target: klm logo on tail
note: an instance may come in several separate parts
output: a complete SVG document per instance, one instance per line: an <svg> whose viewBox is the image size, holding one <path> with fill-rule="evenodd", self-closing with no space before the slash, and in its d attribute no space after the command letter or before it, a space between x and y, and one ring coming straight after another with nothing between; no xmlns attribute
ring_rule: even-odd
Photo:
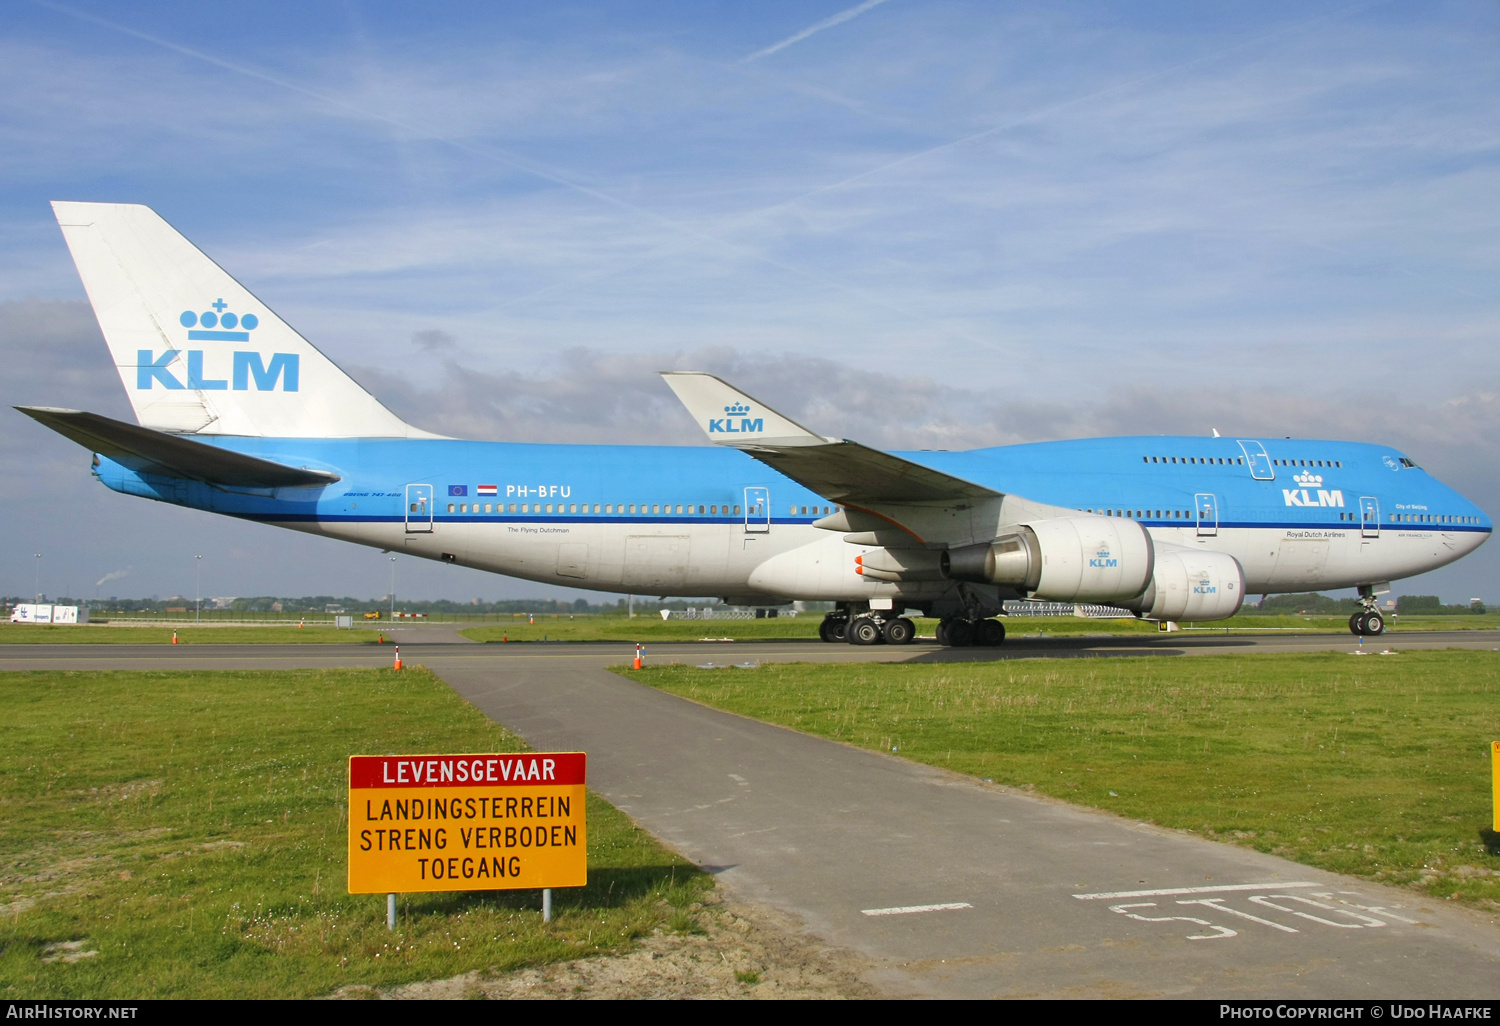
<svg viewBox="0 0 1500 1026"><path fill-rule="evenodd" d="M749 418L750 407L739 402L725 408L726 418L708 420L708 433L751 433L764 431L763 418ZM740 418L736 427L736 417Z"/></svg>
<svg viewBox="0 0 1500 1026"><path fill-rule="evenodd" d="M275 391L279 382L283 392L297 392L299 388L299 355L294 353L273 353L268 363L260 352L234 350L230 356L230 378L210 378L204 370L204 350L192 349L186 351L186 383L168 369L180 353L170 348L158 357L152 350L138 350L136 389L149 391L158 385L168 390L228 390L248 391L252 380L256 391ZM249 342L251 333L259 326L259 318L253 313L238 315L226 309L228 304L221 297L211 304L212 309L199 313L184 311L179 318L180 325L188 329L188 341ZM216 351L213 362L222 367L224 354Z"/></svg>

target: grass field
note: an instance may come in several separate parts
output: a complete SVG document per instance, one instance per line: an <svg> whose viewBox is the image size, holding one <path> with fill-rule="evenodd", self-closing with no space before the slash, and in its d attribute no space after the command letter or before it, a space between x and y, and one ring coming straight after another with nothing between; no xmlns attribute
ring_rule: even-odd
<svg viewBox="0 0 1500 1026"><path fill-rule="evenodd" d="M199 627L187 626L175 628L180 644L374 644L377 640L376 630L342 630L331 627L298 627L290 626ZM170 626L120 626L104 624L52 625L2 623L0 627L0 644L171 644L174 628Z"/></svg>
<svg viewBox="0 0 1500 1026"><path fill-rule="evenodd" d="M589 887L554 892L555 923L542 925L538 891L402 896L397 931L384 926L384 897L345 894L346 757L352 753L518 750L519 743L421 669L403 671L7 673L0 680L0 992L6 998L306 997L350 985L380 986L486 968L504 969L620 949L652 928L692 928L685 910L708 885L706 878L591 794L588 807Z"/></svg>
<svg viewBox="0 0 1500 1026"><path fill-rule="evenodd" d="M1500 739L1500 656L1451 650L1386 657L1325 654L1024 661L950 664L766 665L756 669L701 670L676 664L623 673L633 679L712 706L837 740L1249 847L1338 872L1423 888L1428 894L1500 909L1500 858L1493 854L1490 742Z"/></svg>

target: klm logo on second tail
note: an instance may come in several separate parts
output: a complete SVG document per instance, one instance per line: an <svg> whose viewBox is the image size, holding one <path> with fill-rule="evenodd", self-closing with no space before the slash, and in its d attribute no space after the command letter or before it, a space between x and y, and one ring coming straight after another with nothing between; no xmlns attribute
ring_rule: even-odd
<svg viewBox="0 0 1500 1026"><path fill-rule="evenodd" d="M1118 566L1118 562L1117 558L1113 558L1108 548L1102 548L1097 551L1096 556L1089 558L1089 566L1092 568L1113 568Z"/></svg>
<svg viewBox="0 0 1500 1026"><path fill-rule="evenodd" d="M1294 477L1294 481L1303 487L1294 489L1282 489L1285 505L1305 507L1330 507L1343 508L1345 504L1342 490L1322 490L1323 477L1308 470Z"/></svg>
<svg viewBox="0 0 1500 1026"><path fill-rule="evenodd" d="M750 433L764 431L763 418L749 418L750 407L739 403L724 408L726 415L725 419L708 419L708 433ZM739 418L737 427L735 417Z"/></svg>

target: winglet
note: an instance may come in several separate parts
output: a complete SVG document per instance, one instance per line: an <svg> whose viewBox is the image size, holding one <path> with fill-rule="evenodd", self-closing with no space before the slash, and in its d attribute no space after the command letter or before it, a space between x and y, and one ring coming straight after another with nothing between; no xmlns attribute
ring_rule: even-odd
<svg viewBox="0 0 1500 1026"><path fill-rule="evenodd" d="M840 440L822 437L780 414L713 375L702 372L661 372L662 377L709 437L716 444L739 447L753 447L757 445L786 446L807 446L826 445Z"/></svg>

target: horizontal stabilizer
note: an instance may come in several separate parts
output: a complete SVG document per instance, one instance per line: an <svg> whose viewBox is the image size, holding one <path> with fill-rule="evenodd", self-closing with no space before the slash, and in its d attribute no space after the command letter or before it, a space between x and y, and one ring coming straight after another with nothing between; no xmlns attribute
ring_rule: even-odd
<svg viewBox="0 0 1500 1026"><path fill-rule="evenodd" d="M137 469L229 487L281 487L331 484L339 480L338 474L288 466L153 429L129 424L84 411L36 407L15 407L19 411L94 452Z"/></svg>
<svg viewBox="0 0 1500 1026"><path fill-rule="evenodd" d="M713 442L741 450L831 501L859 506L999 497L994 490L850 440L821 437L712 375L700 372L663 372L664 379Z"/></svg>

